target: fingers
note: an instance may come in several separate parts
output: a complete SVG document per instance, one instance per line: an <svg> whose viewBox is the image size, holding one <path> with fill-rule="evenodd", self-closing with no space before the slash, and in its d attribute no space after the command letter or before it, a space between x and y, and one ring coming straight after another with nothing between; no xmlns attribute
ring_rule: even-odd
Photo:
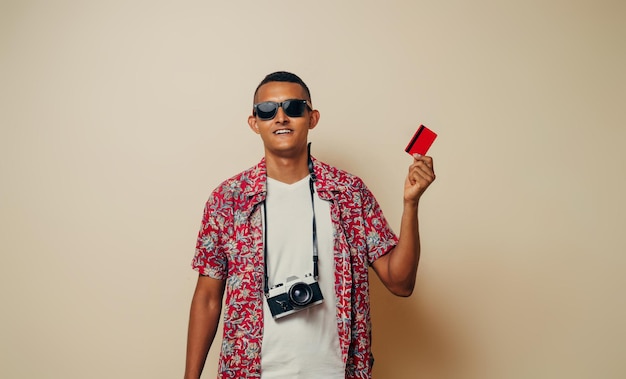
<svg viewBox="0 0 626 379"><path fill-rule="evenodd" d="M434 181L435 177L433 161L432 157L415 154L413 156L414 160L413 164L409 168L409 176L412 182L420 181L424 181L428 183Z"/></svg>
<svg viewBox="0 0 626 379"><path fill-rule="evenodd" d="M404 199L407 204L410 203L416 205L424 191L426 190L435 179L434 166L432 157L415 154L413 156L414 160L409 168L405 183Z"/></svg>
<svg viewBox="0 0 626 379"><path fill-rule="evenodd" d="M433 161L432 157L428 156L423 156L419 154L413 154L414 162L415 163L417 163L421 161L425 163L430 169L434 171Z"/></svg>

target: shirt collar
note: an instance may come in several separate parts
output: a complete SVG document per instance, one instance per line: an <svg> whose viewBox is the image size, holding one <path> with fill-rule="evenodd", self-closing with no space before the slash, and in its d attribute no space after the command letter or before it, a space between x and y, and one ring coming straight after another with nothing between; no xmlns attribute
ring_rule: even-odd
<svg viewBox="0 0 626 379"><path fill-rule="evenodd" d="M242 180L248 183L244 191L245 195L255 203L259 203L265 200L267 189L266 179L267 179L266 159L264 157L257 165L244 172Z"/></svg>
<svg viewBox="0 0 626 379"><path fill-rule="evenodd" d="M321 199L330 200L338 193L345 191L346 187L339 182L333 174L330 166L318 160L314 157L310 157L313 160L314 172L317 178L315 182L315 187ZM255 204L265 200L267 191L267 170L265 157L258 164L245 172L242 180L249 183L245 190L245 194L248 198L252 199Z"/></svg>

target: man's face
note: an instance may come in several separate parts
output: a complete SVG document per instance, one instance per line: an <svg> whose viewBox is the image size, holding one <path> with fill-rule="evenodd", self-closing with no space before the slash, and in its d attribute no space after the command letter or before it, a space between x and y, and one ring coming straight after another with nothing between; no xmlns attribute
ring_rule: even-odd
<svg viewBox="0 0 626 379"><path fill-rule="evenodd" d="M306 151L308 130L315 127L319 118L319 112L307 108L301 117L290 117L286 115L282 107L279 107L274 118L269 120L262 120L257 116L252 115L247 119L252 130L261 136L265 149L265 154L286 158L295 157ZM260 87L254 100L255 104L267 101L280 103L286 100L297 99L308 100L305 90L298 83L282 82L269 82Z"/></svg>

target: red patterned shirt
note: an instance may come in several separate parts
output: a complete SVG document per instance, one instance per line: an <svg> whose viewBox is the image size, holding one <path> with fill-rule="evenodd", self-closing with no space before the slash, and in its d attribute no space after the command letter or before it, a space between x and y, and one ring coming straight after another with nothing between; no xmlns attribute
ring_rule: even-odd
<svg viewBox="0 0 626 379"><path fill-rule="evenodd" d="M206 205L192 265L200 274L227 281L222 344L218 378L261 378L261 354L263 330L263 285L264 281L262 219L260 206L266 195L266 165L263 159L259 164L225 181L213 191ZM398 239L389 226L375 198L360 178L314 159L315 185L319 198L330 201L331 216L334 232L335 288L337 303L337 326L343 360L346 364L346 378L370 379L373 360L371 350L371 332L368 267L397 244Z"/></svg>

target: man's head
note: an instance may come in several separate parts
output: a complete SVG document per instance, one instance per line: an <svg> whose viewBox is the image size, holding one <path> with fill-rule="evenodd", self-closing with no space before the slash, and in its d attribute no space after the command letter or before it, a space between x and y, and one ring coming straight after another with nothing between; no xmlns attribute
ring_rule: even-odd
<svg viewBox="0 0 626 379"><path fill-rule="evenodd" d="M294 74L289 72L283 71L278 71L267 75L259 84L256 89L254 93L254 103L258 102L257 96L260 88L264 85L271 82L286 82L293 83L297 84L301 86L303 90L303 98L307 100L311 103L311 95L308 87L301 78Z"/></svg>
<svg viewBox="0 0 626 379"><path fill-rule="evenodd" d="M283 158L306 157L306 148L308 131L316 127L320 116L318 111L312 108L310 101L310 93L307 86L297 75L286 72L276 72L266 76L256 89L254 97L254 104L252 114L248 118L248 123L252 131L259 134L264 144L266 158L279 157Z"/></svg>

